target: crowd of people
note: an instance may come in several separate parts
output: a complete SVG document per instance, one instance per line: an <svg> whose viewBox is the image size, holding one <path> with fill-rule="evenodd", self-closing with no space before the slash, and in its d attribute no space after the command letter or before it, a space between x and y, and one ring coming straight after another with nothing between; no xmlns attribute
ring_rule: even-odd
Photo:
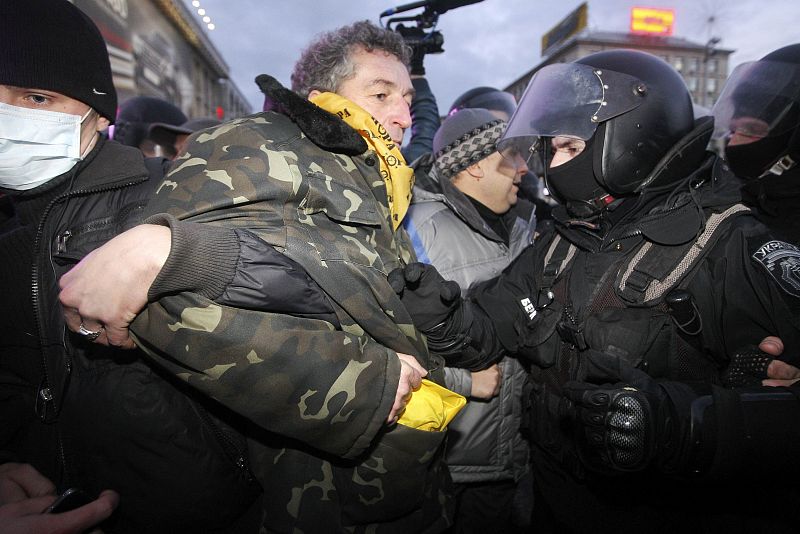
<svg viewBox="0 0 800 534"><path fill-rule="evenodd" d="M419 55L398 34L364 20L321 34L300 54L288 88L265 73L255 79L265 96L264 111L226 122L187 115L159 98L137 97L118 105L105 43L94 23L68 0L6 0L0 4L0 238L4 291L0 335L0 529L4 532L394 532L403 533L536 532L797 532L800 437L800 44L784 47L733 70L710 116L696 118L684 80L668 63L645 52L613 49L537 70L521 99L484 85L464 91L442 119ZM554 200L540 197L542 183Z"/></svg>

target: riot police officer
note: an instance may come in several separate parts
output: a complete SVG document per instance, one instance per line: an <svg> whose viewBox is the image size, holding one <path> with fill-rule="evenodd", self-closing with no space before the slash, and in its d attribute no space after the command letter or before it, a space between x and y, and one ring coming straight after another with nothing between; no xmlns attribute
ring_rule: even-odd
<svg viewBox="0 0 800 534"><path fill-rule="evenodd" d="M787 355L800 355L799 298L791 283L796 281L798 253L793 244L776 239L740 201L739 184L706 148L713 130L713 118L693 119L691 99L679 74L657 57L637 51L617 50L595 53L574 63L545 66L534 75L499 146L511 154L541 152L549 188L561 204L553 210L557 231L543 236L497 278L482 285L465 303L432 290L440 281L434 270L413 265L390 275L395 288L428 335L429 346L446 354L459 346L471 348L476 362L503 350L523 356L531 363L531 422L537 530L564 532L611 532L758 531L768 525L772 532L796 530L789 516L798 503L790 492L766 492L782 474L800 472L800 427L800 406L796 392L759 386L769 356L741 348L772 333L784 339ZM789 271L783 284L776 280L775 265Z"/></svg>
<svg viewBox="0 0 800 534"><path fill-rule="evenodd" d="M724 146L724 156L732 171L747 182L744 188L744 200L758 208L760 218L781 237L796 242L800 240L800 139L800 44L793 44L771 52L759 61L744 63L736 67L727 81L713 110L716 122L717 137L722 139Z"/></svg>

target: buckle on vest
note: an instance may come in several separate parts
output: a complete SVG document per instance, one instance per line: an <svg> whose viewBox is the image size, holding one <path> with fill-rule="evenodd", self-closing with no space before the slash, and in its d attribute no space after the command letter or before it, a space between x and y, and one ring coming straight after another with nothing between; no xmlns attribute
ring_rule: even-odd
<svg viewBox="0 0 800 534"><path fill-rule="evenodd" d="M562 320L556 325L556 329L561 339L566 342L571 344L580 351L584 351L588 348L588 344L586 342L584 334L579 326L574 324L571 322Z"/></svg>

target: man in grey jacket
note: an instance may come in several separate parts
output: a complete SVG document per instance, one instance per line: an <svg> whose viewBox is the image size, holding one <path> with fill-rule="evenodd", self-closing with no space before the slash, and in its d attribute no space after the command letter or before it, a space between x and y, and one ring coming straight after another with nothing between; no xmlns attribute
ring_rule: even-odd
<svg viewBox="0 0 800 534"><path fill-rule="evenodd" d="M496 143L507 124L484 109L463 109L446 119L434 137L434 153L418 159L416 173L428 172L431 179L424 181L432 191L415 187L411 206L404 222L420 261L434 265L444 278L457 282L464 294L475 283L497 276L507 264L532 242L536 221L533 206L526 201L517 201L519 182L528 169L520 156L504 159L496 150ZM469 403L449 427L447 463L456 486L457 504L454 532L510 531L512 503L518 480L527 473L528 447L520 434L521 399L526 372L516 359L506 357L497 364L477 372L449 367L445 369L447 387L469 398Z"/></svg>

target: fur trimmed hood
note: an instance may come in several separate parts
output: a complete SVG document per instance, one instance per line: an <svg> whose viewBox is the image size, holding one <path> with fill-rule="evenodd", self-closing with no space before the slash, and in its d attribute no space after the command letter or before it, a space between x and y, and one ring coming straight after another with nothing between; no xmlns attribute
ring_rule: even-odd
<svg viewBox="0 0 800 534"><path fill-rule="evenodd" d="M254 79L265 96L264 111L274 111L285 115L291 119L309 139L322 149L350 156L360 155L367 150L367 143L359 133L334 114L326 111L281 85L275 78L265 74L261 74Z"/></svg>

